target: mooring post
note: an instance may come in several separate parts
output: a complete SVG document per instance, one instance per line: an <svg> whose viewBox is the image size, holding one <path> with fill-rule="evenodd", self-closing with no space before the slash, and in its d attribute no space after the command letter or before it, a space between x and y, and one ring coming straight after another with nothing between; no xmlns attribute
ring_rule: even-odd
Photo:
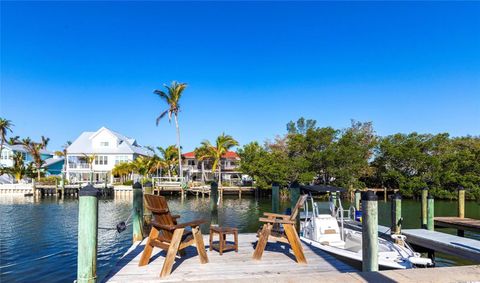
<svg viewBox="0 0 480 283"><path fill-rule="evenodd" d="M465 190L463 186L459 186L458 189L458 217L460 218L464 218L465 216ZM464 237L464 230L458 229L457 230L457 235L463 237Z"/></svg>
<svg viewBox="0 0 480 283"><path fill-rule="evenodd" d="M300 186L298 182L296 181L292 183L290 187L290 195L291 207L293 213L294 206L295 208L297 202L300 197ZM298 213L296 219L296 225L297 232L299 229L299 214L301 213Z"/></svg>
<svg viewBox="0 0 480 283"><path fill-rule="evenodd" d="M63 171L61 175L61 180L60 184L61 188L61 197L64 198L65 196L65 174Z"/></svg>
<svg viewBox="0 0 480 283"><path fill-rule="evenodd" d="M77 282L82 283L87 282L92 283L97 281L96 269L97 253L98 220L98 197L99 191L90 184L83 188L79 192L79 209L78 232L77 270Z"/></svg>
<svg viewBox="0 0 480 283"><path fill-rule="evenodd" d="M143 195L142 186L138 181L132 185L133 201L132 223L133 237L133 242L139 241L143 241Z"/></svg>
<svg viewBox="0 0 480 283"><path fill-rule="evenodd" d="M279 196L280 198L279 191L279 184L275 182L273 183L272 184L272 212L277 213L279 213Z"/></svg>
<svg viewBox="0 0 480 283"><path fill-rule="evenodd" d="M458 188L458 217L460 218L464 218L465 214L465 191L464 187L460 186Z"/></svg>
<svg viewBox="0 0 480 283"><path fill-rule="evenodd" d="M434 198L433 196L429 194L427 198L427 229L433 231L434 229Z"/></svg>
<svg viewBox="0 0 480 283"><path fill-rule="evenodd" d="M378 271L378 202L377 204L378 199L374 192L369 190L362 195L362 218L363 222L362 227L362 271L366 272L373 271Z"/></svg>
<svg viewBox="0 0 480 283"><path fill-rule="evenodd" d="M143 198L143 208L144 222L144 226L145 228L149 228L151 222L152 212L146 208L146 205L145 198ZM151 182L146 182L143 187L143 191L144 195L149 194L150 196L153 192L153 186ZM148 230L150 229L145 229Z"/></svg>
<svg viewBox="0 0 480 283"><path fill-rule="evenodd" d="M210 194L210 202L211 220L211 225L218 225L218 183L214 181L211 183Z"/></svg>
<svg viewBox="0 0 480 283"><path fill-rule="evenodd" d="M360 211L360 205L361 195L361 191L357 189L356 191L355 189L355 209L356 211Z"/></svg>
<svg viewBox="0 0 480 283"><path fill-rule="evenodd" d="M423 187L421 193L421 228L422 228L426 229L427 223L427 203L428 189L427 187Z"/></svg>
<svg viewBox="0 0 480 283"><path fill-rule="evenodd" d="M387 189L388 188L384 187L384 201L387 202Z"/></svg>
<svg viewBox="0 0 480 283"><path fill-rule="evenodd" d="M401 209L402 198L401 194L397 192L392 196L391 207L392 223L391 230L391 234L401 234L401 219L402 207Z"/></svg>

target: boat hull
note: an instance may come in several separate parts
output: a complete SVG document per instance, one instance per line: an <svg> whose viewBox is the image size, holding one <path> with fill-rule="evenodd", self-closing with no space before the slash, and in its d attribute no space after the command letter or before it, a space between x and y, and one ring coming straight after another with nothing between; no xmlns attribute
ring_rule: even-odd
<svg viewBox="0 0 480 283"><path fill-rule="evenodd" d="M343 249L338 248L322 244L318 242L304 237L300 237L303 243L309 246L313 246L314 247L320 249L345 262L360 270L362 269L362 255L359 253L350 252ZM410 264L404 263L404 264L388 261L386 261L379 259L379 270L406 269L411 268Z"/></svg>

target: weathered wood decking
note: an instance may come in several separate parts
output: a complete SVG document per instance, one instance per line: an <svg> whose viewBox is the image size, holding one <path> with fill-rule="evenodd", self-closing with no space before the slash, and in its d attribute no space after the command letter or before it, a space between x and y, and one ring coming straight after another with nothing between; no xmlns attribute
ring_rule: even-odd
<svg viewBox="0 0 480 283"><path fill-rule="evenodd" d="M112 282L157 282L200 281L265 279L270 281L288 277L307 275L317 277L332 273L337 274L344 272L353 272L357 270L332 256L316 248L303 245L308 264L297 264L295 258L288 245L280 243L269 243L260 261L251 260L254 250L253 244L257 241L256 234L251 233L247 234L239 234L239 252L229 251L220 256L216 251L208 251L209 264L200 264L195 247L186 248L187 256L176 259L172 273L168 278L160 279L159 275L163 264L165 253L155 247L149 266L138 267L140 256L146 241L132 246L131 248L106 278L105 281ZM207 235L203 240L208 243Z"/></svg>
<svg viewBox="0 0 480 283"><path fill-rule="evenodd" d="M440 283L445 282L480 282L480 265L468 266L403 270L395 270L376 272L361 272L324 252L303 244L308 264L300 265L296 263L292 252L284 249L285 245L278 243L269 243L261 261L252 261L253 244L256 240L255 234L239 234L239 253L233 251L225 253L221 256L216 251L208 252L209 263L201 265L194 246L187 249L187 255L183 258L177 258L171 276L161 280L159 276L164 259L165 253L156 248L150 264L144 267L138 267L139 258L144 246L144 242L134 244L105 279L104 282L177 282L182 281L199 282L242 282L246 283L295 282L305 283L310 282L430 282ZM208 243L206 235L204 243Z"/></svg>

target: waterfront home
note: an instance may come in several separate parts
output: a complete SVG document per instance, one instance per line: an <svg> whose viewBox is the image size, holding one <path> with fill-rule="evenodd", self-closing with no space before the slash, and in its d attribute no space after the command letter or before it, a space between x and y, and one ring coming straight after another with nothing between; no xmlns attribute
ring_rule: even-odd
<svg viewBox="0 0 480 283"><path fill-rule="evenodd" d="M2 150L0 157L0 166L5 167L12 167L13 165L13 157L14 153L19 152L22 154L24 161L25 164L28 164L33 161L33 158L24 145L20 144L11 145L9 144L4 144ZM53 153L48 151L44 149L40 150L42 160L44 160L54 157Z"/></svg>
<svg viewBox="0 0 480 283"><path fill-rule="evenodd" d="M113 178L112 174L112 170L116 164L123 162L129 162L134 160L140 156L151 156L153 153L145 147L139 146L135 138L130 138L104 127L94 132L83 132L67 149L67 156L66 177L71 183L86 182L90 181L90 173L93 172L93 182L105 182L112 183Z"/></svg>
<svg viewBox="0 0 480 283"><path fill-rule="evenodd" d="M214 175L212 171L213 160L204 160L202 161L197 159L194 152L189 152L182 154L182 162L184 174L187 178L187 180L194 182L204 182L213 180ZM240 173L239 166L240 158L236 152L228 151L223 155L219 165L221 167L222 181L231 184L241 184L243 179L247 179L247 176Z"/></svg>

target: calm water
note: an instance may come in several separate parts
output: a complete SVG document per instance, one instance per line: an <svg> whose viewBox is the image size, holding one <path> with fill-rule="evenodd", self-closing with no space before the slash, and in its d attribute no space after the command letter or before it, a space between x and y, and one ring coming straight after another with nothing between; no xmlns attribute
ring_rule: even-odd
<svg viewBox="0 0 480 283"><path fill-rule="evenodd" d="M72 199L58 200L53 197L35 201L32 197L10 196L0 196L0 282L74 282L76 274L78 200ZM97 275L102 279L131 244L131 226L124 232L120 234L107 228L112 228L120 221L127 219L131 209L131 198L102 199L99 203L99 227L106 228L99 231ZM256 200L250 197L243 197L242 199L226 197L219 209L219 221L221 225L238 227L241 232L256 232L259 226L258 218L265 211L271 211L271 200L267 198ZM169 202L171 210L182 215L182 222L200 218L209 219L209 210L208 199L190 197L182 201L177 197L170 197ZM404 224L407 228L419 228L420 203L413 201L403 201ZM456 202L435 201L435 215L453 216L456 214ZM471 264L471 262L460 260L447 255L437 254L437 264L443 266L465 264ZM389 225L390 220L389 204L379 201L379 223L385 225ZM465 216L480 219L480 207L478 203L468 201ZM480 240L480 235L466 232L465 236ZM282 210L289 206L288 201L281 204ZM454 234L455 230L441 229Z"/></svg>

